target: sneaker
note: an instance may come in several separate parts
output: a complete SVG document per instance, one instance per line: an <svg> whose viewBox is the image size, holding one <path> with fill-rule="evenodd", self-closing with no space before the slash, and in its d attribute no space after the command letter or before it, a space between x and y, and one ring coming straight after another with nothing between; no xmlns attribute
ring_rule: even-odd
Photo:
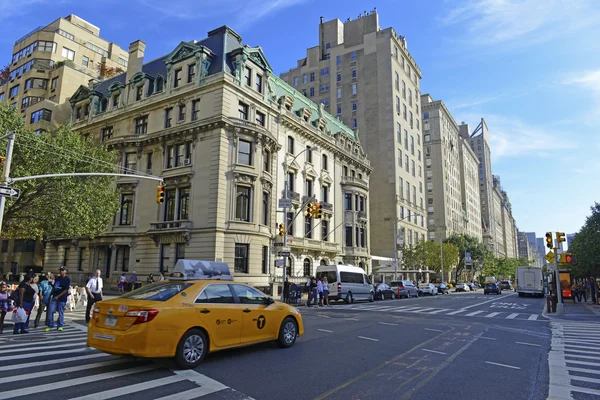
<svg viewBox="0 0 600 400"><path fill-rule="evenodd" d="M45 328L45 332L50 332L51 328L50 327L46 327L48 328Z"/></svg>
<svg viewBox="0 0 600 400"><path fill-rule="evenodd" d="M59 327L58 330L59 331L63 331L64 330L63 327Z"/></svg>

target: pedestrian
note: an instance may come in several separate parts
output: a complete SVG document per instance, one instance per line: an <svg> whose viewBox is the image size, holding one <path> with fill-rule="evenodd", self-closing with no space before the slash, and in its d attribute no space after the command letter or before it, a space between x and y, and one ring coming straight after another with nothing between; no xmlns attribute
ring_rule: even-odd
<svg viewBox="0 0 600 400"><path fill-rule="evenodd" d="M90 320L90 312L94 303L102 300L103 281L101 277L101 272L98 268L95 272L95 276L89 279L85 288L87 292L88 296L85 318L88 324Z"/></svg>
<svg viewBox="0 0 600 400"><path fill-rule="evenodd" d="M323 305L323 286L322 281L321 279L317 279L317 287L318 301L318 305L321 306Z"/></svg>
<svg viewBox="0 0 600 400"><path fill-rule="evenodd" d="M590 298L591 300L595 305L596 301L596 287L593 276L589 278L590 286Z"/></svg>
<svg viewBox="0 0 600 400"><path fill-rule="evenodd" d="M19 322L14 324L13 334L25 334L29 333L27 329L31 312L33 308L35 299L35 291L32 286L34 278L34 274L27 273L22 281L19 285L17 290L18 292L18 298L17 302L16 307L24 309L26 314L27 314L27 318L25 322Z"/></svg>
<svg viewBox="0 0 600 400"><path fill-rule="evenodd" d="M328 296L329 294L328 281L327 276L323 276L322 280L322 284L323 302L324 305L329 307L330 305Z"/></svg>
<svg viewBox="0 0 600 400"><path fill-rule="evenodd" d="M52 296L48 309L48 326L46 329L47 332L51 330L54 326L54 313L58 311L57 326L57 331L63 331L64 321L64 313L71 283L70 278L67 274L67 270L66 266L60 266L60 275L55 280Z"/></svg>
<svg viewBox="0 0 600 400"><path fill-rule="evenodd" d="M311 294L314 300L314 303L315 307L318 307L318 295L317 282L315 277L312 277L310 286Z"/></svg>
<svg viewBox="0 0 600 400"><path fill-rule="evenodd" d="M46 311L45 325L47 325L48 315L47 311L51 296L53 288L52 283L51 283L54 279L53 273L47 272L44 279L39 284L40 291L39 292L39 305L34 323L34 327L37 328L39 324L42 314Z"/></svg>
<svg viewBox="0 0 600 400"><path fill-rule="evenodd" d="M574 281L572 286L571 289L571 296L573 300L574 304L575 303L579 300L579 303L581 300L579 294L579 290L576 281Z"/></svg>
<svg viewBox="0 0 600 400"><path fill-rule="evenodd" d="M164 281L165 279L164 273L162 271L160 274L159 281Z"/></svg>
<svg viewBox="0 0 600 400"><path fill-rule="evenodd" d="M151 272L147 278L146 283L149 284L154 283L155 281L152 273Z"/></svg>
<svg viewBox="0 0 600 400"><path fill-rule="evenodd" d="M589 282L587 278L582 282L580 280L579 284L580 292L580 299L583 298L583 302L586 303L587 303L587 297L588 299L587 292L588 288L586 287L586 283Z"/></svg>
<svg viewBox="0 0 600 400"><path fill-rule="evenodd" d="M124 273L122 273L118 286L119 292L123 293L124 291L125 293L125 286L127 281L126 274Z"/></svg>
<svg viewBox="0 0 600 400"><path fill-rule="evenodd" d="M138 279L135 271L133 271L133 273L131 277L130 278L131 287L130 290L135 290Z"/></svg>
<svg viewBox="0 0 600 400"><path fill-rule="evenodd" d="M8 290L8 286L6 282L2 281L0 284L0 334L3 333L4 322L6 314L12 311L13 307L12 306L12 302L9 297L10 297Z"/></svg>
<svg viewBox="0 0 600 400"><path fill-rule="evenodd" d="M290 288L290 283L287 277L286 278L283 284L283 294L284 302L288 304L289 304Z"/></svg>

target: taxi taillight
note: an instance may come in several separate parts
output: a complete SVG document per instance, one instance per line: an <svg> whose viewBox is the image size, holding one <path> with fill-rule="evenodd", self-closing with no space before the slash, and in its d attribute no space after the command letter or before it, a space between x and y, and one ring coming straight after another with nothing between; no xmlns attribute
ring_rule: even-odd
<svg viewBox="0 0 600 400"><path fill-rule="evenodd" d="M138 324L140 324L152 321L155 318L159 311L157 310L140 310L136 311L129 311L124 315L127 317L136 317L136 319L133 323L133 325Z"/></svg>

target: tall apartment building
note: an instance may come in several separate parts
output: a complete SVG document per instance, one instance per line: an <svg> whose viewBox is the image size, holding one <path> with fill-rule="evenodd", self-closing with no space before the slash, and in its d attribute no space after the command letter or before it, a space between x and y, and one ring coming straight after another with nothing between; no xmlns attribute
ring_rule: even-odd
<svg viewBox="0 0 600 400"><path fill-rule="evenodd" d="M290 280L313 273L318 264L351 262L369 269L368 195L371 167L354 131L288 85L274 74L260 47L245 46L240 36L227 26L208 32L208 37L200 41L182 42L169 54L144 64L145 43L137 41L130 45L127 71L103 82L92 89L81 86L71 100L75 115L74 128L110 149L116 150L124 171L150 174L164 178L166 193L164 204L155 202L157 182L135 177L120 177L115 181L121 197L121 207L104 234L92 239L84 238L51 241L46 250L46 265L53 270L63 263L70 268L70 274L80 276L96 268L101 269L104 276L114 283L122 273L136 272L140 275L170 271L178 259L184 258L223 261L230 264L237 280L267 289L271 284L281 282L282 270L275 267L275 241L279 239L277 226L288 217L291 255L287 263ZM314 196L323 206L323 220L305 219L301 206ZM284 195L285 170L290 186L288 196L293 202L293 212L285 216L277 212L277 202Z"/></svg>
<svg viewBox="0 0 600 400"><path fill-rule="evenodd" d="M503 225L504 211L502 205L503 199L500 187L493 184L492 201L493 206L492 223L494 230L491 236L491 248L495 257L506 257L507 255L505 247L505 229Z"/></svg>
<svg viewBox="0 0 600 400"><path fill-rule="evenodd" d="M518 231L517 235L518 239L518 257L526 259L530 261L534 259L535 255L534 253L534 248L529 241L526 233ZM537 253L537 250L535 250L535 253Z"/></svg>
<svg viewBox="0 0 600 400"><path fill-rule="evenodd" d="M377 11L373 10L360 16L356 19L343 22L337 19L324 22L322 17L319 26L319 40L317 46L307 49L306 56L298 61L296 67L280 76L315 103L323 104L324 108L355 130L368 155L374 170L370 180L370 189L378 195L370 198L371 254L393 258L398 246L393 242L394 222L398 230L398 243L414 244L426 238L425 207L422 136L420 122L420 89L421 71L408 50L406 39L391 28L382 29L379 24Z"/></svg>
<svg viewBox="0 0 600 400"><path fill-rule="evenodd" d="M21 112L25 125L38 132L53 130L71 119L71 106L68 101L80 85L87 85L90 80L101 77L97 69L99 63L104 65L105 69L127 68L128 53L117 45L100 38L100 28L74 15L70 15L37 28L15 41L10 62L6 67L0 70L0 102L7 103ZM42 269L44 249L42 242L28 239L6 240L8 252L0 251L0 271L12 274L15 280L17 275L32 269L38 271Z"/></svg>
<svg viewBox="0 0 600 400"><path fill-rule="evenodd" d="M424 150L423 162L425 173L426 183L429 239L440 242L455 233L460 234L469 234L481 240L481 215L479 202L477 168L477 157L460 135L459 128L445 104L440 100L434 101L429 94L421 95Z"/></svg>
<svg viewBox="0 0 600 400"><path fill-rule="evenodd" d="M567 246L567 248L570 248L572 242L575 237L576 234L574 233L570 234L566 234Z"/></svg>
<svg viewBox="0 0 600 400"><path fill-rule="evenodd" d="M533 255L534 265L540 267L542 267L543 263L543 258L545 254L546 253L541 253L536 240L536 233L534 232L525 232L525 234L530 245L531 251Z"/></svg>
<svg viewBox="0 0 600 400"><path fill-rule="evenodd" d="M468 124L463 123L459 126L461 135L470 145L472 150L476 153L479 161L478 176L479 174L479 188L482 223L482 234L484 243L497 255L496 238L498 234L502 235L502 229L497 228L496 224L501 222L501 212L496 212L496 206L501 206L501 196L499 193L495 196L491 163L491 151L488 128L483 117L474 132L470 133Z"/></svg>
<svg viewBox="0 0 600 400"><path fill-rule="evenodd" d="M499 190L501 198L501 221L500 225L502 229L502 234L496 237L497 245L503 252L506 257L511 258L518 258L518 240L516 222L512 214L512 206L507 192L502 189L500 178L499 176L494 176L494 188Z"/></svg>

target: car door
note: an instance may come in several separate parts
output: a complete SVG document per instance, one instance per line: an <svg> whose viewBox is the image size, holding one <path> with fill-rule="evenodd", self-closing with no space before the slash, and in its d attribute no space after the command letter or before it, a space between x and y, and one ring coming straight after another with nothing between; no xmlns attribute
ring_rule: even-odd
<svg viewBox="0 0 600 400"><path fill-rule="evenodd" d="M242 328L242 312L238 304L236 304L232 291L228 284L222 283L208 284L195 300L194 307L197 312L198 318L209 334L211 343L216 347L220 348L238 345L240 344Z"/></svg>
<svg viewBox="0 0 600 400"><path fill-rule="evenodd" d="M241 343L249 343L273 339L280 326L284 307L280 304L276 304L267 296L255 289L246 285L238 284L230 284L239 302L237 306L240 310L242 319L242 324Z"/></svg>

